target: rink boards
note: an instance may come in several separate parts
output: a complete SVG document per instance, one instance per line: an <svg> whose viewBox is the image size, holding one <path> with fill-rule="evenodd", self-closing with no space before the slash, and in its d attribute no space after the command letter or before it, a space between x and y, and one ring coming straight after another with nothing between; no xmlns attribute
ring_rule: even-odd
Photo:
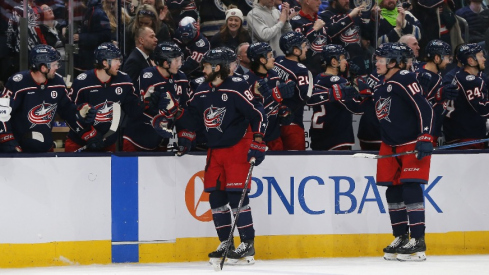
<svg viewBox="0 0 489 275"><path fill-rule="evenodd" d="M74 157L1 158L0 204L1 208L0 245L0 267L44 266L74 264L100 264L124 262L154 262L203 261L218 244L206 194L202 185L205 155L191 155L182 157L162 156L113 156ZM375 186L376 160L356 159L348 155L310 155L269 155L263 164L255 168L250 196L256 235L256 259L376 256L382 255L381 249L392 240L384 188ZM486 170L489 154L446 154L433 156L430 182L425 188L428 255L489 254L489 225L487 196L489 189Z"/></svg>

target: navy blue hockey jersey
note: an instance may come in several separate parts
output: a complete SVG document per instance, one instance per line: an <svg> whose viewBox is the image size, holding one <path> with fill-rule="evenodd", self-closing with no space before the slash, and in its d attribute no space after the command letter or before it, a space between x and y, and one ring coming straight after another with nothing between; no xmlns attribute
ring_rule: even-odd
<svg viewBox="0 0 489 275"><path fill-rule="evenodd" d="M39 84L35 82L31 75L30 71L24 71L16 74L9 78L2 93L2 97L10 98L10 104L12 108L11 119L7 122L0 123L1 127L2 133L12 133L24 152L47 152L53 147L52 132L52 126L56 113L66 120L72 128L84 127L76 123L77 108L70 99L64 82L61 76L56 74L54 79L48 79L46 83Z"/></svg>
<svg viewBox="0 0 489 275"><path fill-rule="evenodd" d="M425 69L424 66L419 68L416 73L418 78L422 73L427 73L431 75L431 79L427 88L427 92L423 90L423 94L428 101L429 101L432 106L434 113L434 118L433 137L442 137L442 125L444 117L444 109L443 102L436 101L436 95L437 91L441 88L442 84L442 77L440 73L437 74Z"/></svg>
<svg viewBox="0 0 489 275"><path fill-rule="evenodd" d="M393 75L390 79L380 84L377 88L374 94L375 106L377 117L380 123L382 141L388 145L393 146L403 145L415 142L420 134L425 133L432 134L433 120L433 111L431 106L423 95L415 74L406 70L400 70Z"/></svg>
<svg viewBox="0 0 489 275"><path fill-rule="evenodd" d="M210 44L207 38L205 37L199 32L199 33L194 40L185 45L182 42L175 38L174 39L177 43L184 53L184 58L183 63L180 69L183 72L190 78L201 77L203 74L200 70L200 63L204 55L210 48Z"/></svg>
<svg viewBox="0 0 489 275"><path fill-rule="evenodd" d="M359 124L357 136L360 141L367 143L381 143L380 124L376 113L374 99L373 97L368 97L362 102L363 108L363 114L360 119ZM367 77L367 83L372 91L375 92L377 86L384 81L384 77L379 75L375 71Z"/></svg>

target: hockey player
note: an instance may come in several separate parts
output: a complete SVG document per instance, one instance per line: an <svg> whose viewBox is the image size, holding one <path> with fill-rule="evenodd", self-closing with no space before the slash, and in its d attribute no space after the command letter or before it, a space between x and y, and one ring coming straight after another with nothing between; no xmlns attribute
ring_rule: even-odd
<svg viewBox="0 0 489 275"><path fill-rule="evenodd" d="M446 142L447 144L486 138L486 121L489 116L489 104L487 83L483 79L481 74L485 68L486 57L481 46L475 43L472 43L461 46L457 57L459 62L463 65L463 69L456 73L455 77L455 81L460 90L460 95L454 100L448 102L448 112L443 122L443 126ZM479 143L462 147L457 147L457 149L484 149L484 143Z"/></svg>
<svg viewBox="0 0 489 275"><path fill-rule="evenodd" d="M210 253L211 263L222 257L226 247L234 248L234 242L228 243L231 227L231 210L236 213L251 161L254 160L255 165L259 165L264 159L266 146L263 141L263 137L267 124L266 115L261 104L255 100L253 95L249 90L249 85L243 78L232 76L229 67L229 62L226 52L216 47L205 54L202 61L205 80L194 93L188 103L188 108L180 119L187 128L178 132L180 153L185 153L190 147L191 142L196 135L192 132L199 126L204 127L208 148L204 181L204 190L210 193L209 200L218 237L221 242L216 251ZM255 250L254 245L254 229L248 195L245 195L237 225L241 240L241 244L234 250L229 250L228 257L230 263L254 263Z"/></svg>
<svg viewBox="0 0 489 275"><path fill-rule="evenodd" d="M85 131L75 128L70 129L65 144L65 152L73 152L78 150L85 146L87 151L115 151L115 143L118 136L117 132L105 137L104 136L109 130L113 120L118 121L120 114L114 113L113 103L119 103L123 111L130 117L135 117L141 114L144 109L144 105L140 102L139 97L135 94L133 85L129 76L119 70L122 62L122 55L118 48L111 43L102 43L95 51L95 59L96 57L95 69L86 71L78 76L73 83L71 93L71 97L75 104L80 104L87 103L93 106L97 109L96 119L91 128Z"/></svg>
<svg viewBox="0 0 489 275"><path fill-rule="evenodd" d="M144 69L141 73L139 79L138 92L142 100L155 97L158 103L161 99L163 105L161 109L166 110L179 108L181 98L184 100L188 99L188 81L185 75L179 69L182 64L182 51L175 42L163 42L157 45L153 54L155 62L157 66ZM169 138L173 136L172 131L174 118L170 116L162 116L158 113L154 113L154 109L146 109L140 116L129 119L123 137L123 151L166 151ZM175 105L167 107L170 103Z"/></svg>
<svg viewBox="0 0 489 275"><path fill-rule="evenodd" d="M383 250L385 260L418 261L426 260L425 227L425 214L423 200L423 190L421 185L428 182L431 155L433 148L432 126L433 122L433 112L430 105L423 95L414 73L401 69L402 63L407 63L400 43L386 43L375 51L375 60L377 73L384 76L384 80L377 88L374 93L374 100L377 117L380 123L382 143L379 154L386 155L416 150L417 154L410 154L392 158L379 158L377 164L377 184L381 186L387 186L386 195L391 223L395 240ZM409 231L412 236L409 240Z"/></svg>
<svg viewBox="0 0 489 275"><path fill-rule="evenodd" d="M201 34L197 27L197 23L194 18L190 17L184 17L179 23L175 33L174 39L180 47L182 49L184 49L184 57L185 59L180 70L186 74L189 78L193 78L203 76L199 71L195 71L198 69L203 56L210 48L210 44L206 37Z"/></svg>
<svg viewBox="0 0 489 275"><path fill-rule="evenodd" d="M96 110L88 105L80 105L79 111L68 96L67 88L61 76L55 73L60 66L59 62L61 58L59 52L50 45L35 45L30 53L29 60L30 70L17 73L9 79L3 91L2 98L10 99L10 106L3 109L7 112L11 110L11 120L0 124L0 152L45 152L52 151L53 146L52 133L52 127L56 113L66 120L70 127L80 129L87 127L94 121Z"/></svg>
<svg viewBox="0 0 489 275"><path fill-rule="evenodd" d="M311 139L311 150L350 150L354 144L354 135L352 122L353 118L352 114L362 114L363 110L360 99L346 102L338 100L330 100L313 104L307 104L313 106L313 115L311 121L310 135ZM326 71L318 75L314 81L315 89L326 90L332 88L336 84L348 84L348 80L339 75L346 72L348 63L347 58L348 55L345 49L339 45L331 44L323 47L322 51L323 63L326 67Z"/></svg>
<svg viewBox="0 0 489 275"><path fill-rule="evenodd" d="M290 124L292 115L289 108L281 104L284 99L294 96L295 82L289 80L287 84L281 80L273 69L275 60L272 49L268 43L260 42L251 44L247 51L247 55L251 62L250 70L243 76L250 85L250 90L254 92L257 88L260 94L254 96L263 103L268 119L268 125L264 140L269 150L274 151L279 151L283 150L283 143L280 134L280 125L286 125Z"/></svg>
<svg viewBox="0 0 489 275"><path fill-rule="evenodd" d="M288 32L281 37L279 44L281 49L285 54L285 56L276 57L274 70L284 82L291 80L296 83L294 96L283 101L283 105L287 106L292 111L293 119L291 124L281 126L281 134L284 150L305 150L305 136L303 120L304 105L311 95L313 88L313 78L311 73L301 61L305 60L307 51L309 46L308 40L301 33L295 32Z"/></svg>
<svg viewBox="0 0 489 275"><path fill-rule="evenodd" d="M431 103L435 115L434 120L433 133L435 145L437 145L437 139L442 136L442 124L446 106L445 102L456 98L458 94L458 87L453 84L442 85L442 78L441 73L451 61L451 48L449 44L440 40L433 40L428 43L425 50L427 62L417 70L418 81L421 85L424 82L419 77L429 75L430 80L427 85L423 85L423 94L427 100Z"/></svg>

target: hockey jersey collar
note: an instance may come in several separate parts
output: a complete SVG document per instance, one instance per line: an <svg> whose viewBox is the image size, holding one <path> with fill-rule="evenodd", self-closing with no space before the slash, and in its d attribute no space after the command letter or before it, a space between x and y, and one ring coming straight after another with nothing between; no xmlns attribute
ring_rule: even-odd
<svg viewBox="0 0 489 275"><path fill-rule="evenodd" d="M309 21L313 22L317 21L318 17L317 13L316 15L315 13L314 18L309 15L310 14L306 14L301 10L300 9L299 15L303 17L308 19Z"/></svg>
<svg viewBox="0 0 489 275"><path fill-rule="evenodd" d="M112 82L112 77L114 76L110 76L107 82L102 82L98 76L97 75L97 71L98 70L94 69L94 73L97 79L101 84L102 87L107 88L109 85L110 87L111 80Z"/></svg>

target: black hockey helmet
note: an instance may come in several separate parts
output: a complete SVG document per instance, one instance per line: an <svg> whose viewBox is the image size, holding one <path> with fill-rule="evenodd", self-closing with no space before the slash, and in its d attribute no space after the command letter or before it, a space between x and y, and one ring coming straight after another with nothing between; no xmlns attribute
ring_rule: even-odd
<svg viewBox="0 0 489 275"><path fill-rule="evenodd" d="M101 44L100 44L94 52L95 56L95 63L98 64L103 64L103 61L106 60L108 61L114 59L121 59L121 63L122 61L122 55L120 51L113 43L109 42L105 42Z"/></svg>
<svg viewBox="0 0 489 275"><path fill-rule="evenodd" d="M414 52L408 45L404 43L400 43L400 44L402 51L403 55L405 59L406 60L411 58L411 59L415 58L415 56Z"/></svg>
<svg viewBox="0 0 489 275"><path fill-rule="evenodd" d="M340 45L334 44L329 44L323 46L321 54L322 54L322 62L328 65L331 64L332 59L334 58L338 61L340 61L340 55L344 55L347 60L348 58L348 54L346 50Z"/></svg>
<svg viewBox="0 0 489 275"><path fill-rule="evenodd" d="M189 43L191 41L197 36L198 32L195 19L189 16L186 16L179 22L175 35L178 40L185 44Z"/></svg>
<svg viewBox="0 0 489 275"><path fill-rule="evenodd" d="M299 49L301 49L303 43L308 41L302 33L291 31L281 36L280 40L279 41L279 46L282 51L287 55L288 55L292 54L295 47Z"/></svg>
<svg viewBox="0 0 489 275"><path fill-rule="evenodd" d="M163 66L164 62L166 61L170 63L172 59L182 56L182 51L178 45L176 43L172 42L162 42L157 45L153 53L155 63L159 66Z"/></svg>
<svg viewBox="0 0 489 275"><path fill-rule="evenodd" d="M457 53L457 60L463 64L464 65L468 65L468 58L471 57L475 60L477 61L476 54L480 52L483 52L483 48L479 45L476 43L469 43L471 44L462 45Z"/></svg>
<svg viewBox="0 0 489 275"><path fill-rule="evenodd" d="M266 60L268 52L273 52L273 51L271 47L268 43L262 42L257 42L250 45L247 50L247 55L249 59L253 62L258 61L263 56Z"/></svg>
<svg viewBox="0 0 489 275"><path fill-rule="evenodd" d="M406 61L403 54L404 48L402 44L397 42L393 43L391 42L387 42L389 43L384 43L379 46L375 51L374 56L382 57L387 58L387 64L392 60L394 60L399 64Z"/></svg>
<svg viewBox="0 0 489 275"><path fill-rule="evenodd" d="M234 62L238 59L237 56L237 55L231 48L227 47L217 47L221 49L225 52L225 53L228 59L228 62Z"/></svg>
<svg viewBox="0 0 489 275"><path fill-rule="evenodd" d="M40 69L41 65L45 65L49 70L50 68L50 63L57 61L61 59L60 53L53 47L48 45L40 44L34 47L30 52L29 59L29 64L31 69L36 70Z"/></svg>
<svg viewBox="0 0 489 275"><path fill-rule="evenodd" d="M211 64L212 67L215 67L217 65L228 67L230 62L229 60L228 53L222 48L216 48L210 50L205 53L202 59L201 63L202 65L206 63Z"/></svg>
<svg viewBox="0 0 489 275"><path fill-rule="evenodd" d="M451 46L447 43L441 40L436 39L428 42L428 44L425 49L427 58L432 61L437 54L441 57L448 55L451 55Z"/></svg>

